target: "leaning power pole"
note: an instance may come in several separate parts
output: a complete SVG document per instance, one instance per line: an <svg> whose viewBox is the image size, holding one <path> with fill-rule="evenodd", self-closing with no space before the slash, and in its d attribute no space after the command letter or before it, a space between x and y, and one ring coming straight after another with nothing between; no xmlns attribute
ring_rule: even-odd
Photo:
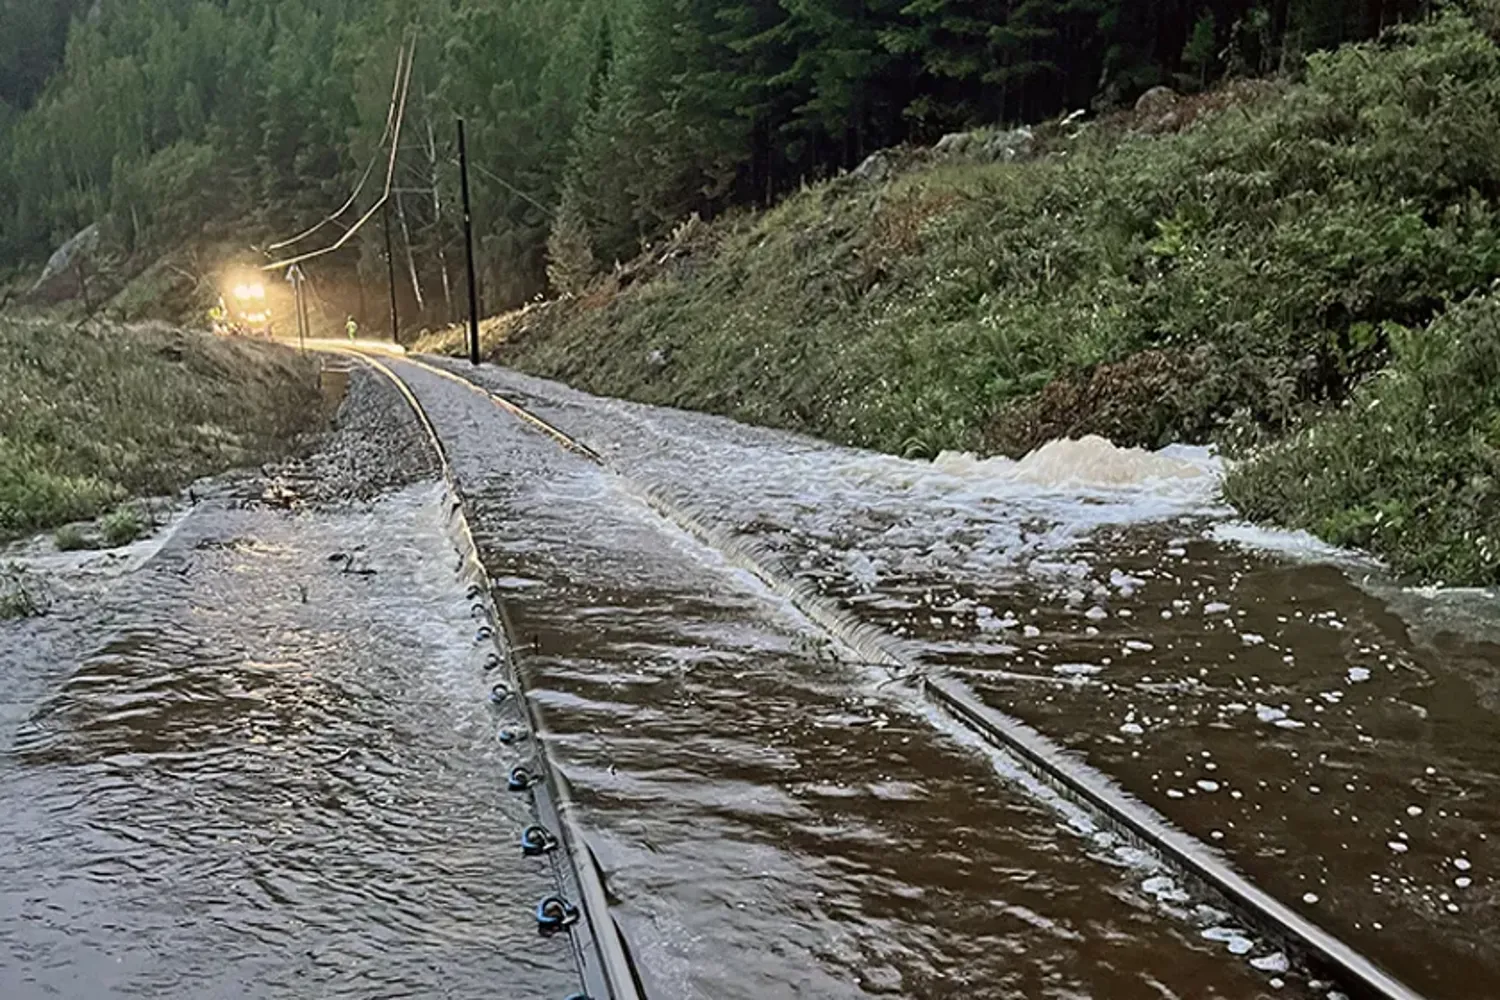
<svg viewBox="0 0 1500 1000"><path fill-rule="evenodd" d="M478 366L480 348L477 292L472 229L472 218L464 119L458 118L457 126L462 202L462 212L465 237L469 310L469 358L472 366Z"/></svg>

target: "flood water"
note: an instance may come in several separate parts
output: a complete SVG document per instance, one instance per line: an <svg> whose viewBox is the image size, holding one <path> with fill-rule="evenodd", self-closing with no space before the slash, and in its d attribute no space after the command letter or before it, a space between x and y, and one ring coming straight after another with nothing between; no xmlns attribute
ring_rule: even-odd
<svg viewBox="0 0 1500 1000"><path fill-rule="evenodd" d="M1247 997L1279 995L1272 979L1198 933L1221 919L1181 897L1174 914L1157 899L1171 881L1077 816L1070 818L1003 774L981 745L935 726L930 712L881 688L885 676L833 660L816 630L754 580L654 513L622 479L559 447L476 394L408 365L398 365L442 433L473 516L475 535L523 648L519 666L552 734L551 752L580 803L621 921L651 996L708 998L908 996L913 997Z"/></svg>
<svg viewBox="0 0 1500 1000"><path fill-rule="evenodd" d="M158 554L133 573L61 575L52 614L0 627L0 995L9 1000L49 997L220 998L566 996L580 983L567 941L538 939L532 908L554 885L544 867L521 857L517 838L530 819L525 805L502 790L509 756L497 743L469 610L444 528L441 488L426 483L351 513L293 513L209 501L183 521Z"/></svg>
<svg viewBox="0 0 1500 1000"><path fill-rule="evenodd" d="M704 416L604 400L488 367L477 376L600 450L608 470L572 453L453 380L393 361L429 411L466 497L475 538L515 634L517 663L650 998L1336 998L1155 861L1050 792L878 667L855 663L797 609L641 499L647 488L757 551L776 574L806 582L1000 709L1033 724L1226 857L1265 887L1433 998L1500 995L1495 886L1497 664L1492 597L1402 592L1339 553L1239 526L1215 500L1218 464L1201 450L1142 457L1093 446L1054 449L1028 462L905 462ZM524 799L503 791L507 769L534 756L535 740L502 746L470 607L449 536L443 486L429 481L333 509L275 510L226 493L201 505L123 568L60 572L51 615L0 628L0 997L565 997L581 989L567 938L538 938L531 908L555 887L547 865L521 857L516 838L532 818Z"/></svg>
<svg viewBox="0 0 1500 1000"><path fill-rule="evenodd" d="M954 673L991 705L1038 727L1223 855L1263 887L1431 997L1500 996L1500 903L1496 891L1500 830L1500 603L1493 594L1403 592L1374 567L1300 537L1247 529L1217 502L1218 462L1197 448L1146 456L1090 445L1055 447L1022 463L944 455L937 463L901 461L705 416L597 398L502 370L483 368L477 378L587 442L624 476L669 498L696 518L752 543L778 573L812 583L863 621L908 641L922 663ZM983 784L979 767L963 781Z"/></svg>

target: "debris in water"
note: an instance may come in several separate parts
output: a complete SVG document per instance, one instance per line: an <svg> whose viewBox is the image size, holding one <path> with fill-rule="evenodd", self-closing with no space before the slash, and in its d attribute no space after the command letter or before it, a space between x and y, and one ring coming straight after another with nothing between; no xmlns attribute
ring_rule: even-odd
<svg viewBox="0 0 1500 1000"><path fill-rule="evenodd" d="M1349 683L1360 683L1368 680L1370 676L1369 669L1362 667L1355 666L1348 669L1347 675Z"/></svg>
<svg viewBox="0 0 1500 1000"><path fill-rule="evenodd" d="M1259 721L1269 723L1285 719L1288 716L1285 710L1258 703L1255 706L1256 715Z"/></svg>
<svg viewBox="0 0 1500 1000"><path fill-rule="evenodd" d="M1272 954L1258 958L1251 959L1250 964L1258 970L1276 973L1286 973L1291 966L1285 953L1277 952Z"/></svg>

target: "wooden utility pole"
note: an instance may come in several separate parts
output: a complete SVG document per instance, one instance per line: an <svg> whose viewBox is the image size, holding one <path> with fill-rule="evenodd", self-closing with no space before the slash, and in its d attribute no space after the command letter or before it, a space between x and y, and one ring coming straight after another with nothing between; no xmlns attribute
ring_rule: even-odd
<svg viewBox="0 0 1500 1000"><path fill-rule="evenodd" d="M445 233L439 185L437 146L430 118L427 124L429 170L434 220L437 236L436 246L440 268L447 322L452 323L454 319L452 294L445 245Z"/></svg>
<svg viewBox="0 0 1500 1000"><path fill-rule="evenodd" d="M459 118L457 124L464 232L465 236L469 308L469 357L472 365L478 366L480 350L476 272L474 258L471 206L464 120Z"/></svg>
<svg viewBox="0 0 1500 1000"><path fill-rule="evenodd" d="M391 327L391 339L393 343L399 343L399 322L395 276L394 261L391 238L389 200L383 207L384 238L388 276L389 296Z"/></svg>
<svg viewBox="0 0 1500 1000"><path fill-rule="evenodd" d="M293 286L294 296L294 307L296 312L299 346L299 351L305 352L305 343L307 332L307 313L303 286L304 276L299 265L293 264L289 271L288 278Z"/></svg>

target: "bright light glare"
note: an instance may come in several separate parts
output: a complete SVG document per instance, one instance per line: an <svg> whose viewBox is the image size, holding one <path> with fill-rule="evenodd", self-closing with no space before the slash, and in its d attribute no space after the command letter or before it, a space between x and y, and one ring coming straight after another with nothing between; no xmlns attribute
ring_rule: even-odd
<svg viewBox="0 0 1500 1000"><path fill-rule="evenodd" d="M264 286L258 283L245 283L237 286L234 290L234 294L237 299L245 300L256 299L264 299L265 295Z"/></svg>

